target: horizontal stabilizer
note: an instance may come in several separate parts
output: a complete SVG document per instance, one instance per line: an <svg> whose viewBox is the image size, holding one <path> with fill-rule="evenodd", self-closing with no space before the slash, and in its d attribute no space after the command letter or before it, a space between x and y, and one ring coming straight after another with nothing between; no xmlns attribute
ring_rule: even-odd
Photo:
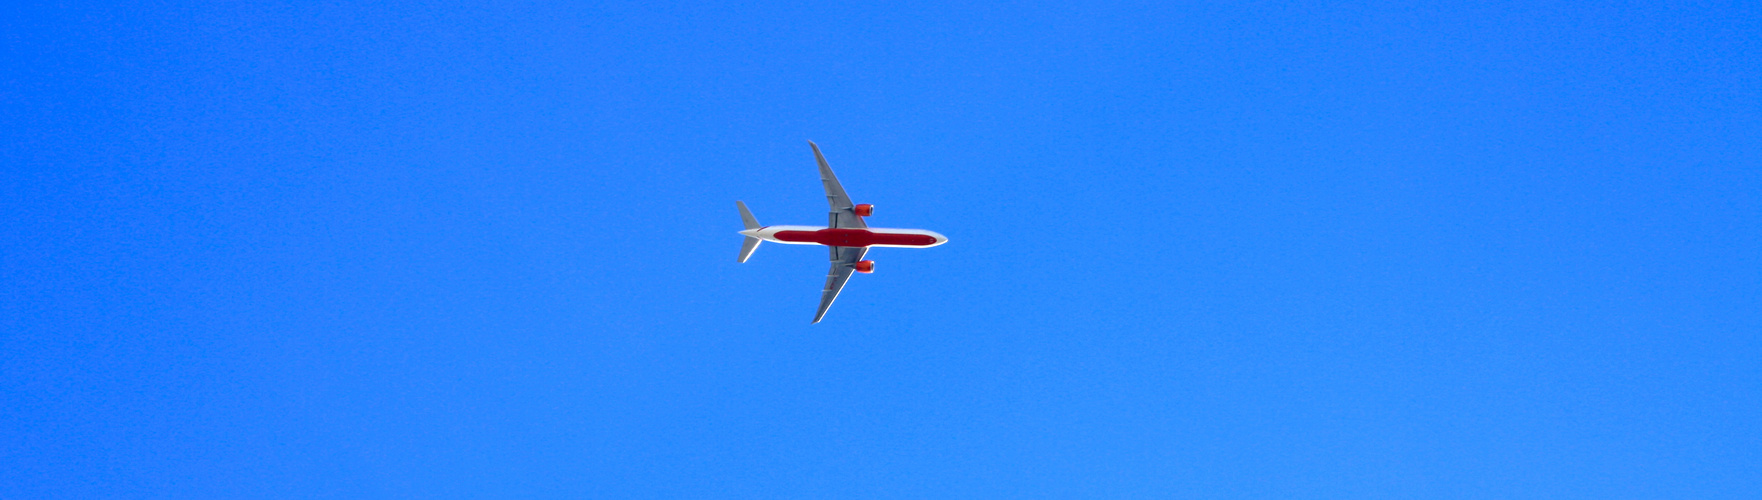
<svg viewBox="0 0 1762 500"><path fill-rule="evenodd" d="M756 219L744 204L743 202L737 200L737 205L739 209L745 228L749 230L754 229L758 229L761 227Z"/></svg>
<svg viewBox="0 0 1762 500"><path fill-rule="evenodd" d="M760 239L752 237L746 237L743 242L739 257L738 262L743 263L747 261L762 241Z"/></svg>

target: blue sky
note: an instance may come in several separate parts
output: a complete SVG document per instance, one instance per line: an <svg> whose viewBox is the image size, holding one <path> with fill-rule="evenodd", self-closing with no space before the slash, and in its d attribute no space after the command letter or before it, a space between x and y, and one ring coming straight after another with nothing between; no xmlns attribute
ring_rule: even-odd
<svg viewBox="0 0 1762 500"><path fill-rule="evenodd" d="M643 497L1748 498L1762 487L1762 7L1750 2L1044 4L729 4L367 3L6 6L0 69L0 453L0 498L612 498ZM740 198L767 224L823 224L825 208L806 140L818 141L856 201L878 206L871 225L933 229L953 240L932 250L876 249L877 273L857 276L823 323L809 326L826 266L824 250L771 244L737 265Z"/></svg>

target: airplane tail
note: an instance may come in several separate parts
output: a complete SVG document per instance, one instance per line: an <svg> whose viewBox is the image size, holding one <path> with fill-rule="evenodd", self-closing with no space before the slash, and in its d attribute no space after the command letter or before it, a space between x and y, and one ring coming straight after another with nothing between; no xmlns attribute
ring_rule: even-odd
<svg viewBox="0 0 1762 500"><path fill-rule="evenodd" d="M746 236L739 255L738 262L743 263L747 261L762 241L758 238L751 236ZM737 201L737 205L739 209L746 230L753 230L762 228L743 202Z"/></svg>

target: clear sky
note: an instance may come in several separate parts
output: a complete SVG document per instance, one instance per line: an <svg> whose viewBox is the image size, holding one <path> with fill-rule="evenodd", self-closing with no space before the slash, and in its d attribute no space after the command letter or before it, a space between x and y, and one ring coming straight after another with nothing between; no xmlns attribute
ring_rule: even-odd
<svg viewBox="0 0 1762 500"><path fill-rule="evenodd" d="M1762 488L1762 6L1754 2L1470 2L1307 3L767 4L347 2L7 5L0 21L0 498L1753 498ZM810 325L827 264L824 249L769 244L738 265L739 198L766 224L824 224L826 210L807 140L819 142L856 202L876 204L872 226L934 229L952 240L936 249L875 249L876 274L856 276L822 324Z"/></svg>

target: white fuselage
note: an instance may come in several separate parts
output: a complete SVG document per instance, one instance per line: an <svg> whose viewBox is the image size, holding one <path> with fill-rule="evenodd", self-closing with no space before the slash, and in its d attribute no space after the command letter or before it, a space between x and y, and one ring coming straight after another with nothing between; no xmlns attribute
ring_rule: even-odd
<svg viewBox="0 0 1762 500"><path fill-rule="evenodd" d="M822 226L785 226L769 226L741 231L743 235L777 243L855 247L888 247L925 248L937 246L949 240L942 235L932 231L913 229L879 228L830 228Z"/></svg>

